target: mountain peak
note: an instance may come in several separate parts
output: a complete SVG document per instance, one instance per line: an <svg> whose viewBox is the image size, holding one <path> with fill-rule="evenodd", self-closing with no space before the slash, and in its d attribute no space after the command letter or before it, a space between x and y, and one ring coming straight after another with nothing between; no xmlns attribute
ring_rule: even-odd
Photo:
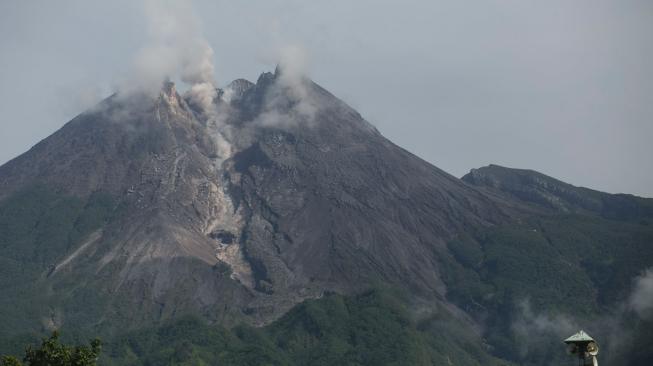
<svg viewBox="0 0 653 366"><path fill-rule="evenodd" d="M176 94L176 90L175 83L168 79L163 82L161 91L163 94L168 95Z"/></svg>
<svg viewBox="0 0 653 366"><path fill-rule="evenodd" d="M191 308L211 318L235 312L256 322L269 321L303 299L320 296L324 291L352 292L364 288L380 277L424 296L443 298L445 290L439 274L439 261L446 244L463 225L488 225L504 216L500 208L469 186L388 141L348 105L306 77L299 80L282 80L271 73L262 73L256 85L240 78L226 88L239 101L225 108L215 104L215 115L201 115L179 95L172 81L165 82L156 101L125 98L78 117L23 157L21 161L0 169L0 187L17 187L40 182L63 193L86 199L96 192L106 193L121 211L121 215L99 224L97 238L84 247L98 255L52 258L62 268L89 268L113 279L97 285L101 289L119 288L123 297L141 300L144 287L153 289L142 301L147 304L164 304L166 309ZM59 269L48 281L60 281L68 272ZM188 282L199 275L202 281Z"/></svg>
<svg viewBox="0 0 653 366"><path fill-rule="evenodd" d="M178 93L175 86L174 82L169 80L165 80L163 84L160 93L160 97L172 110L176 110L181 108L182 103L182 99Z"/></svg>
<svg viewBox="0 0 653 366"><path fill-rule="evenodd" d="M222 92L222 99L228 102L239 100L242 98L245 93L255 86L255 84L243 78L238 79L234 80L225 87Z"/></svg>
<svg viewBox="0 0 653 366"><path fill-rule="evenodd" d="M181 97L171 81L163 82L158 94L133 93L105 99L99 106L81 114L28 152L0 167L0 228L17 240L0 240L0 263L8 269L0 272L0 284L17 284L1 300L23 297L40 306L22 308L5 304L3 309L20 309L16 317L0 311L0 335L42 329L41 319L61 318L85 332L98 329L109 332L188 314L198 314L212 322L229 325L242 321L260 325L280 316L297 303L329 292L356 293L381 282L415 295L415 304L433 304L433 310L450 309L483 319L508 301L517 287L502 288L503 284L542 278L568 278L567 274L591 275L575 270L556 277L558 269L572 268L567 258L550 258L563 244L550 244L555 235L540 238L529 217L557 217L560 212L615 218L638 218L626 227L644 239L651 237L649 223L653 213L653 200L603 193L571 185L531 170L514 169L493 165L473 170L460 180L388 141L354 109L305 76L262 73L256 84L238 78L219 91L210 83L197 84ZM532 283L545 288L542 297L577 291L576 281L560 292L558 280ZM529 259L550 276L523 272L530 268ZM30 325L26 328L7 321L20 316ZM594 286L576 298L595 299ZM651 252L625 243L639 256ZM603 261L592 264L598 273L605 269ZM21 214L18 226L13 218Z"/></svg>

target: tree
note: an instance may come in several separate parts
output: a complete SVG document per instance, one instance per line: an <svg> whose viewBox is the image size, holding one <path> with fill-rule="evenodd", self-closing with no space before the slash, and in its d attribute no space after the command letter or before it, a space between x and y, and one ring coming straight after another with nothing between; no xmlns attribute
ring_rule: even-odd
<svg viewBox="0 0 653 366"><path fill-rule="evenodd" d="M70 346L63 344L59 341L59 333L55 330L50 337L42 339L41 346L38 348L27 347L23 360L25 366L95 366L99 355L101 351L101 343L99 339L92 340L89 345L74 346ZM0 366L24 366L15 356L3 356L0 362Z"/></svg>
<svg viewBox="0 0 653 366"><path fill-rule="evenodd" d="M0 366L22 366L22 365L18 359L16 357L12 356L3 356L1 360L0 361Z"/></svg>

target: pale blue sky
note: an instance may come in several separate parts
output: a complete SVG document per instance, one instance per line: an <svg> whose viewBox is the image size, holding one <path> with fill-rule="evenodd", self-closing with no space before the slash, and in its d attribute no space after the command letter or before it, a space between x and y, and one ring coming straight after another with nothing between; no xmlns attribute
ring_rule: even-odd
<svg viewBox="0 0 653 366"><path fill-rule="evenodd" d="M653 2L646 0L559 0L537 1L518 0L300 1L293 0L197 1L193 5L202 23L202 32L215 52L216 79L221 86L240 76L254 81L260 72L273 69L275 49L289 43L303 47L309 57L309 76L357 109L390 140L458 177L470 169L491 163L537 170L573 184L611 192L624 192L653 197ZM3 0L0 9L0 164L23 152L110 91L126 75L139 48L146 42L143 8L139 1L45 1Z"/></svg>

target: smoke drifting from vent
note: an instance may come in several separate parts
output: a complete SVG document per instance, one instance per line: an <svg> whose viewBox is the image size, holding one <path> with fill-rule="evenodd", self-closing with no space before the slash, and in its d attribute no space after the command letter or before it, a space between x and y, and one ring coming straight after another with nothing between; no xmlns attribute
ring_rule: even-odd
<svg viewBox="0 0 653 366"><path fill-rule="evenodd" d="M274 58L278 63L276 74L275 85L267 91L266 104L273 107L264 110L258 117L256 122L264 126L291 127L303 124L311 125L314 121L318 110L315 96L311 94L310 81L307 76L308 68L308 56L304 48L298 45L285 45L279 47L275 52ZM274 106L289 104L289 110L279 111Z"/></svg>
<svg viewBox="0 0 653 366"><path fill-rule="evenodd" d="M184 96L193 106L199 114L215 144L217 166L232 154L232 145L229 138L232 133L226 123L229 111L226 107L219 110L215 102L218 95L215 79L215 72L213 64L214 51L202 34L202 24L194 10L191 1L165 1L145 0L143 4L144 17L147 25L147 43L137 52L131 74L119 89L119 94L128 97L134 93L144 93L153 97L159 94L165 80L179 80L187 85L188 89Z"/></svg>
<svg viewBox="0 0 653 366"><path fill-rule="evenodd" d="M163 1L145 0L143 4L144 15L147 26L147 44L139 50L135 58L132 72L129 78L125 81L120 89L122 93L139 92L145 92L151 94L157 94L164 80L178 78L183 82L189 84L191 88L195 87L194 94L198 99L204 101L211 98L210 94L216 94L208 85L213 86L215 82L213 59L214 51L203 36L201 30L201 21L194 11L190 1Z"/></svg>
<svg viewBox="0 0 653 366"><path fill-rule="evenodd" d="M279 76L279 81L282 86L288 88L291 96L295 101L295 111L310 121L312 121L317 110L316 106L311 100L307 86L308 81L306 77L308 66L308 58L307 53L302 47L295 45L288 45L280 49L279 60L279 67L281 72Z"/></svg>
<svg viewBox="0 0 653 366"><path fill-rule="evenodd" d="M145 46L140 49L135 57L132 73L119 89L119 94L127 98L134 93L144 93L153 97L158 95L165 80L179 80L188 86L184 97L194 109L215 144L216 166L220 166L222 162L233 154L235 137L240 141L248 141L243 135L250 134L239 127L237 137L235 128L227 123L231 112L230 97L228 93L222 97L222 104L218 100L219 91L216 86L213 62L214 51L202 34L202 23L193 9L191 1L166 1L144 0L143 7L148 39ZM278 64L274 85L266 90L265 101L266 106L254 122L253 126L291 127L314 123L318 107L307 74L309 62L306 50L299 45L277 42L277 46L273 52L273 58ZM287 105L288 109L278 108Z"/></svg>

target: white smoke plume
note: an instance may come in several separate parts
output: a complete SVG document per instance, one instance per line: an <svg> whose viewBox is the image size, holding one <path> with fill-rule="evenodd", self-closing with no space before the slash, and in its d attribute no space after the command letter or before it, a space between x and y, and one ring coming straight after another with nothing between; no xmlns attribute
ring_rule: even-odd
<svg viewBox="0 0 653 366"><path fill-rule="evenodd" d="M138 52L135 58L133 68L130 75L120 88L120 92L127 93L135 91L155 94L159 91L164 80L178 78L183 82L189 84L191 88L199 84L214 85L215 79L213 61L213 50L201 33L201 21L193 9L191 1L166 1L144 0L143 5L144 15L147 27L147 42ZM195 90L197 97L205 101L210 96L200 95L204 93L216 93L205 86Z"/></svg>
<svg viewBox="0 0 653 366"><path fill-rule="evenodd" d="M286 45L279 48L277 58L281 71L280 82L288 86L297 86L301 85L302 80L306 75L308 71L309 58L304 48L298 45Z"/></svg>
<svg viewBox="0 0 653 366"><path fill-rule="evenodd" d="M279 52L279 67L281 72L279 78L281 85L288 88L292 96L296 101L295 109L301 115L307 117L309 121L312 121L317 109L311 98L307 85L307 76L309 61L307 53L304 48L297 45L289 45L281 48Z"/></svg>
<svg viewBox="0 0 653 366"><path fill-rule="evenodd" d="M570 317L563 314L550 315L542 314L537 314L533 311L529 301L525 300L518 305L521 315L517 322L513 325L513 329L516 333L524 335L535 333L555 333L561 335L570 334L570 332L577 330L578 324Z"/></svg>
<svg viewBox="0 0 653 366"><path fill-rule="evenodd" d="M119 94L129 96L134 92L145 93L152 96L158 95L165 80L180 80L189 87L184 96L200 115L214 141L217 155L216 163L220 164L233 153L234 133L233 128L226 123L230 116L229 95L223 98L224 103L216 103L218 98L213 61L214 51L202 34L202 25L200 19L193 10L192 1L176 0L162 1L144 0L143 6L147 29L147 43L137 52L131 74L119 89ZM272 58L279 64L274 86L268 89L265 100L266 106L253 125L285 127L311 123L316 120L317 102L307 75L309 59L304 48L295 44L290 45L277 42ZM278 107L288 105L288 111Z"/></svg>
<svg viewBox="0 0 653 366"><path fill-rule="evenodd" d="M561 340L574 333L579 329L577 322L571 317L564 314L557 314L553 315L541 313L535 313L532 309L530 302L527 300L523 300L517 305L520 312L512 326L512 330L515 334L516 338L520 340L520 353L523 358L542 344L546 344L547 340L554 339Z"/></svg>
<svg viewBox="0 0 653 366"><path fill-rule="evenodd" d="M231 135L226 124L228 108L218 109L215 102L218 95L215 79L215 73L213 61L214 51L202 34L202 22L194 11L192 1L188 0L173 0L167 1L145 0L143 4L144 14L147 26L147 44L139 50L135 58L132 74L120 91L129 96L133 92L142 92L155 97L160 91L165 80L179 80L188 86L185 96L200 114L215 145L218 167L232 152L232 146L227 137Z"/></svg>
<svg viewBox="0 0 653 366"><path fill-rule="evenodd" d="M634 289L629 299L629 306L640 318L648 320L653 320L653 268L649 268L640 276L636 278L635 282Z"/></svg>
<svg viewBox="0 0 653 366"><path fill-rule="evenodd" d="M208 82L200 82L192 85L190 89L187 93L189 97L193 103L201 108L204 113L211 114L216 113L215 108L214 100L217 96L217 90L214 85Z"/></svg>
<svg viewBox="0 0 653 366"><path fill-rule="evenodd" d="M303 123L309 125L314 122L318 103L311 94L310 81L307 76L308 72L309 60L307 53L304 48L296 44L279 46L275 51L274 59L278 62L276 85L268 91L265 103L273 107L264 112L257 118L257 123L264 126L292 127ZM284 103L288 97L292 106L289 111L280 111L274 107Z"/></svg>

